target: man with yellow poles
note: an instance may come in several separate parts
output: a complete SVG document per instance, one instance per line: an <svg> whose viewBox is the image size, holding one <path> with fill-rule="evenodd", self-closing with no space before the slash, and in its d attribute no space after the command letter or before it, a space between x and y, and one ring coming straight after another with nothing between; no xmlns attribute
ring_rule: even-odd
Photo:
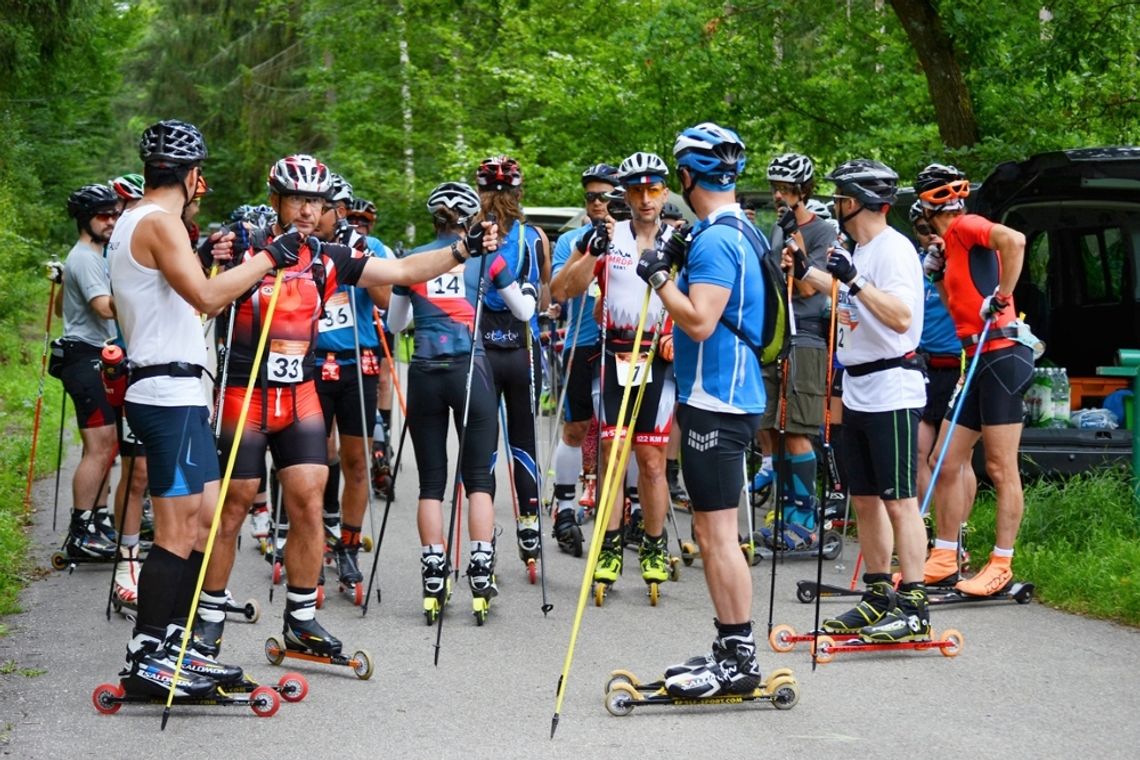
<svg viewBox="0 0 1140 760"><path fill-rule="evenodd" d="M288 577L284 630L286 647L326 656L339 655L342 644L315 620L318 579L324 547L322 515L323 494L328 474L324 420L313 381L313 345L324 304L340 284L363 286L420 283L483 251L497 248L497 239L490 224L447 246L410 259L396 260L352 256L351 248L321 242L314 237L329 200L332 179L326 166L310 155L290 155L273 164L268 179L270 201L278 215L278 222L262 236L253 235L251 250L235 254L247 256L265 245L287 249L293 257L284 274L281 293L269 332L262 365L252 365L266 303L272 295L273 282L265 281L238 305L230 349L230 382L223 405L219 450L227 453L238 435L236 424L249 376L255 375L258 385L240 441L235 467L201 597L197 637L206 651L218 650L225 616L220 607L233 563L236 536L257 490L267 446L273 453L291 529L284 560Z"/></svg>
<svg viewBox="0 0 1140 760"><path fill-rule="evenodd" d="M671 426L675 395L672 366L672 340L661 300L652 294L639 347L633 345L646 290L635 269L641 251L655 248L674 231L659 218L668 195L665 179L669 169L658 155L639 151L623 160L617 176L633 214L632 220L617 222L607 216L606 233L589 232L578 242L578 248L565 268L566 296L573 298L581 294L596 276L602 289L603 360L598 392L604 462L614 455L616 425L633 427L625 434L634 436L632 446L638 468L638 489L644 516L644 532L638 552L644 580L650 585L650 596L655 602L656 586L669 578L670 570L666 549L665 520L670 496L665 474L665 450ZM622 508L612 508L594 578L599 586L599 601L622 572ZM633 421L616 419L630 377L631 362L637 365L629 404L645 372L646 389L637 418ZM657 329L664 332L651 366L645 362ZM615 486L609 495L617 505L623 491ZM618 482L624 481L623 473L616 475Z"/></svg>

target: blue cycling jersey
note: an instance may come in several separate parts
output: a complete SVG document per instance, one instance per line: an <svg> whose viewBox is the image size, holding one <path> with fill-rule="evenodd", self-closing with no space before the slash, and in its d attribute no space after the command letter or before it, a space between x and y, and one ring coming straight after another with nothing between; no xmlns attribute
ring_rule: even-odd
<svg viewBox="0 0 1140 760"><path fill-rule="evenodd" d="M534 226L526 225L522 244L520 245L520 231L524 226L516 221L507 235L500 242L498 252L504 259L509 270L516 273L520 281L529 281L538 289L540 285L540 270L538 256L536 252L541 240L539 232ZM484 296L484 304L490 310L502 312L509 311L508 307L496 289L489 289ZM530 321L532 334L537 340L538 332L537 313Z"/></svg>
<svg viewBox="0 0 1140 760"><path fill-rule="evenodd" d="M921 351L934 355L958 355L961 351L961 342L957 335L954 323L936 287L928 278L924 278L924 321L919 346Z"/></svg>
<svg viewBox="0 0 1140 760"><path fill-rule="evenodd" d="M374 320L374 304L366 289L340 284L334 293L325 303L323 312L317 326L318 333L315 344L317 365L322 366L328 353L340 353L354 351L356 347L352 329L354 324L361 349L378 349L380 344ZM380 252L369 243L368 250L362 253L354 251L354 257L373 255L386 258L382 243L378 239L369 237L365 241L375 241ZM355 364L355 356L347 357L337 357L337 363L343 366Z"/></svg>
<svg viewBox="0 0 1140 760"><path fill-rule="evenodd" d="M564 345L564 352L575 346L592 346L597 344L600 338L600 328L593 316L596 297L590 294L591 284L586 293L579 333L577 329L579 323L578 308L582 301L581 295L569 299L565 309L567 329ZM569 260L573 252L574 246L591 228L592 224L587 224L579 228L561 235L555 244L552 262L552 277L556 275Z"/></svg>

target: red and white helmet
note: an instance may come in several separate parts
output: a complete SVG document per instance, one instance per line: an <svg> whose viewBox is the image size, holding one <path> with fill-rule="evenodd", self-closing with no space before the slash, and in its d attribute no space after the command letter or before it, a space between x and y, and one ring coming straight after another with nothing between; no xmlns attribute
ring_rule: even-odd
<svg viewBox="0 0 1140 760"><path fill-rule="evenodd" d="M267 182L270 191L282 195L314 195L328 198L333 188L332 177L328 167L312 156L303 154L294 154L281 159L272 166L269 172Z"/></svg>
<svg viewBox="0 0 1140 760"><path fill-rule="evenodd" d="M498 191L507 190L521 186L522 180L521 168L516 160L506 155L500 155L488 158L481 162L476 172L477 184L480 190L491 190Z"/></svg>

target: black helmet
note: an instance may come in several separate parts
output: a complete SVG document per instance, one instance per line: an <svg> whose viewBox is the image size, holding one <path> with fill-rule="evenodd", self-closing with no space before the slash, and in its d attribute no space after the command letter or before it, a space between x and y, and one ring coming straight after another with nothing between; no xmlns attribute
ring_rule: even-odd
<svg viewBox="0 0 1140 760"><path fill-rule="evenodd" d="M581 174L581 182L584 188L589 182L596 181L606 183L612 186L618 186L617 175L618 171L616 167L605 163L599 163L589 167Z"/></svg>
<svg viewBox="0 0 1140 760"><path fill-rule="evenodd" d="M898 175L894 170L881 162L869 159L854 159L841 164L824 178L835 183L838 194L853 197L863 205L875 209L891 205L895 202L898 189Z"/></svg>
<svg viewBox="0 0 1140 760"><path fill-rule="evenodd" d="M964 207L964 200L969 194L969 182L964 173L952 165L930 164L920 171L916 179L915 190L924 209L942 211L956 211Z"/></svg>
<svg viewBox="0 0 1140 760"><path fill-rule="evenodd" d="M662 219L669 220L683 220L684 216L682 211L677 205L670 201L667 201L663 207L660 215Z"/></svg>
<svg viewBox="0 0 1140 760"><path fill-rule="evenodd" d="M165 120L152 125L145 130L140 140L139 148L140 158L144 163L161 167L168 167L198 164L207 158L207 149L203 138L198 128L191 124L176 120Z"/></svg>
<svg viewBox="0 0 1140 760"><path fill-rule="evenodd" d="M924 209L921 200L915 200L909 209L909 221L913 224L923 217Z"/></svg>
<svg viewBox="0 0 1140 760"><path fill-rule="evenodd" d="M118 209L120 202L120 198L112 188L101 184L88 184L72 192L67 201L68 214L82 225L86 224L92 217L101 212L114 211Z"/></svg>

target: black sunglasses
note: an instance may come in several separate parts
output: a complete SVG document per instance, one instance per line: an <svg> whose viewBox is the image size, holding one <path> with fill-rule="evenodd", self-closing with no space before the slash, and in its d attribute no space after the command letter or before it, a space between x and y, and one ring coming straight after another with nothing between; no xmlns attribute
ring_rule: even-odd
<svg viewBox="0 0 1140 760"><path fill-rule="evenodd" d="M609 191L596 192L594 191L587 191L585 194L586 203L593 203L599 201L599 200L608 202L607 196Z"/></svg>
<svg viewBox="0 0 1140 760"><path fill-rule="evenodd" d="M914 226L914 230L917 234L921 235L926 236L933 234L933 228L927 224L917 223Z"/></svg>

